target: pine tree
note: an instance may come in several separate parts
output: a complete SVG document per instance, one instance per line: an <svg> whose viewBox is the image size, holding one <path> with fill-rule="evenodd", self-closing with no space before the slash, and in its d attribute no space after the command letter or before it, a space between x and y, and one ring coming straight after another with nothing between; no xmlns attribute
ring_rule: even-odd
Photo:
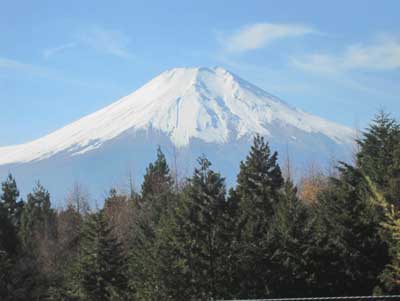
<svg viewBox="0 0 400 301"><path fill-rule="evenodd" d="M327 188L320 194L316 208L317 219L316 238L313 256L318 263L314 268L319 291L328 295L349 295L370 294L379 283L378 278L381 272L389 261L387 244L380 238L380 224L383 218L382 213L371 200L370 191L361 171L348 165L343 165L340 169L340 178L331 180Z"/></svg>
<svg viewBox="0 0 400 301"><path fill-rule="evenodd" d="M0 196L0 250L7 252L8 256L16 257L17 253L18 243L18 239L17 234L20 222L21 211L23 207L23 201L18 201L19 193L15 180L10 174L5 182L2 183L2 192Z"/></svg>
<svg viewBox="0 0 400 301"><path fill-rule="evenodd" d="M250 152L245 161L240 163L240 171L237 178L237 186L235 192L236 196L240 199L240 205L243 216L246 220L247 234L254 237L260 237L266 230L266 225L271 219L274 213L274 208L279 200L279 192L282 187L284 181L277 160L278 156L276 152L272 154L268 145L260 135L256 135L253 142Z"/></svg>
<svg viewBox="0 0 400 301"><path fill-rule="evenodd" d="M53 258L49 248L43 248L50 240L54 238L53 234L55 219L54 213L50 207L50 197L47 191L40 185L37 186L33 193L29 194L27 204L23 208L22 213L20 213L21 203L17 202L18 192L14 179L10 177L2 186L3 190L2 198L7 200L7 205L3 211L14 231L19 234L18 247L11 258L12 269L8 276L9 299L14 300L28 300L44 298L47 288L47 284L51 277L50 273L44 272L45 266L48 267L53 263ZM53 239L52 243L56 242ZM19 215L21 218L19 222Z"/></svg>
<svg viewBox="0 0 400 301"><path fill-rule="evenodd" d="M159 235L163 220L170 214L176 198L173 188L173 181L165 157L160 148L158 148L156 161L148 165L142 186L142 197L135 211L134 222L131 233L129 262L130 272L130 289L135 292L137 299L165 299L162 277L160 273L160 250Z"/></svg>
<svg viewBox="0 0 400 301"><path fill-rule="evenodd" d="M11 273L12 265L10 253L11 254L15 252L17 244L15 229L12 224L8 217L7 211L5 207L0 202L0 298L4 299L8 297L9 291L9 274Z"/></svg>
<svg viewBox="0 0 400 301"><path fill-rule="evenodd" d="M51 208L50 193L38 182L32 193L28 194L26 203L23 210L21 220L21 225L19 233L22 245L22 252L24 260L29 263L30 267L27 273L32 273L30 277L32 277L35 284L35 289L31 298L43 298L47 291L48 287L55 277L57 273L57 219L55 210Z"/></svg>
<svg viewBox="0 0 400 301"><path fill-rule="evenodd" d="M390 256L390 263L388 264L380 277L383 283L382 287L384 291L397 293L400 292L400 257L399 230L400 190L400 124L388 114L382 111L375 118L361 139L357 141L360 146L360 151L357 155L357 163L363 174L365 183L367 182L371 192L371 198L383 211L384 215L382 223L382 237L388 244Z"/></svg>
<svg viewBox="0 0 400 301"><path fill-rule="evenodd" d="M51 276L51 281L47 292L48 300L73 300L75 297L80 295L80 285L76 278L80 270L80 250L81 236L80 234L83 221L83 217L78 210L78 206L74 206L73 203L69 203L66 209L59 211L57 215L57 244L55 250L54 249L56 259L55 264L56 266Z"/></svg>
<svg viewBox="0 0 400 301"><path fill-rule="evenodd" d="M17 201L20 194L15 180L11 174L9 174L7 180L2 183L2 193L0 196L0 206L3 206L7 213L9 219L15 227L19 227L20 223L21 215L23 207L23 200Z"/></svg>
<svg viewBox="0 0 400 301"><path fill-rule="evenodd" d="M170 170L165 157L159 146L157 152L157 158L154 163L150 163L146 171L143 182L142 187L142 197L145 201L147 197L155 194L159 194L164 191L171 190L173 185L173 181L170 172Z"/></svg>
<svg viewBox="0 0 400 301"><path fill-rule="evenodd" d="M395 206L387 201L374 183L367 177L365 178L371 192L371 199L377 206L383 210L384 215L384 219L381 223L381 234L383 239L387 242L389 250L390 261L386 266L379 278L381 281L381 286L375 289L375 294L380 294L383 292L386 294L400 294L400 212Z"/></svg>
<svg viewBox="0 0 400 301"><path fill-rule="evenodd" d="M278 156L276 152L272 154L268 145L260 135L256 135L249 154L246 158L246 160L241 162L240 169L237 179L237 185L236 189L231 191L230 195L230 199L235 200L239 205L239 220L238 233L239 241L237 245L237 250L239 258L238 262L239 268L237 272L240 275L249 275L238 284L241 297L265 297L268 293L267 276L269 272L269 258L263 255L267 252L263 243L267 238L269 229L271 225L276 207L278 205L282 188L284 182L280 168L277 162Z"/></svg>
<svg viewBox="0 0 400 301"><path fill-rule="evenodd" d="M90 215L84 225L82 232L80 274L76 278L80 280L84 298L86 300L119 300L124 299L127 287L127 280L125 270L126 268L124 256L122 254L120 243L113 237L112 230L107 221L104 213L100 212L95 214Z"/></svg>
<svg viewBox="0 0 400 301"><path fill-rule="evenodd" d="M193 176L189 180L179 207L177 212L176 221L177 227L173 249L177 257L176 266L181 265L181 273L178 273L178 279L184 279L175 290L185 293L187 298L202 299L208 299L226 297L228 288L232 285L229 274L232 269L228 266L231 262L227 259L231 253L231 247L233 229L230 229L232 212L233 209L225 199L226 191L224 177L210 169L211 164L204 156L198 160L200 167L195 169Z"/></svg>
<svg viewBox="0 0 400 301"><path fill-rule="evenodd" d="M0 248L0 298L3 300L7 300L10 296L10 279L11 273L13 266L12 261L10 257L6 251L2 250L1 245Z"/></svg>
<svg viewBox="0 0 400 301"><path fill-rule="evenodd" d="M16 230L9 218L6 209L0 205L0 299L4 299L9 296L10 290L10 277L13 267L14 260L18 257L16 253L18 244Z"/></svg>
<svg viewBox="0 0 400 301"><path fill-rule="evenodd" d="M56 227L55 223L56 219L55 211L51 208L50 195L48 191L38 182L32 193L28 193L27 200L22 213L21 220L20 235L24 250L31 252L37 252L39 247L38 242L41 238L51 238L55 237Z"/></svg>
<svg viewBox="0 0 400 301"><path fill-rule="evenodd" d="M280 201L277 206L273 222L269 233L268 238L265 242L265 248L270 259L271 273L268 281L270 293L276 297L293 297L312 296L313 272L310 264L313 260L311 252L313 232L313 220L310 216L308 209L297 196L297 190L289 179L285 181L283 192Z"/></svg>
<svg viewBox="0 0 400 301"><path fill-rule="evenodd" d="M378 189L384 193L384 197L392 204L400 207L400 125L389 115L384 112L380 112L375 118L372 123L363 135L362 139L357 141L360 147L360 151L357 155L357 164L366 175L376 184Z"/></svg>

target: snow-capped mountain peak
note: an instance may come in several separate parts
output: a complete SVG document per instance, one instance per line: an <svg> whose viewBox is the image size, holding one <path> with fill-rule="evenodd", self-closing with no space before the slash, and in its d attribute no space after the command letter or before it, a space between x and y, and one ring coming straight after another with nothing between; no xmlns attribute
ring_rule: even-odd
<svg viewBox="0 0 400 301"><path fill-rule="evenodd" d="M163 132L178 147L184 147L190 144L191 139L199 139L205 142L221 144L257 133L270 137L274 136L274 128L279 127L283 132L287 128L294 128L307 133L324 135L339 145L351 143L354 133L352 129L333 123L291 107L284 102L220 67L213 68L176 68L164 72L131 94L108 106L42 138L25 144L0 148L0 165L12 163L27 162L48 158L60 152L67 152L72 156L82 154L101 147L104 143L113 139L128 131L153 130Z"/></svg>

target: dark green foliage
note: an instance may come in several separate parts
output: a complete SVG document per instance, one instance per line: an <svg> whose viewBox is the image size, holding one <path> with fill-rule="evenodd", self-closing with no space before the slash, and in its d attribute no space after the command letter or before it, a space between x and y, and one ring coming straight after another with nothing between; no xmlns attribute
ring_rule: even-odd
<svg viewBox="0 0 400 301"><path fill-rule="evenodd" d="M148 165L142 186L142 197L139 201L134 217L133 229L131 229L129 263L130 261L130 277L129 282L130 289L134 292L136 297L140 299L166 299L166 294L163 283L163 276L161 272L162 266L161 250L163 246L160 242L160 234L165 222L170 216L172 208L176 200L176 196L173 190L173 181L165 157L160 148L157 148L157 161Z"/></svg>
<svg viewBox="0 0 400 301"><path fill-rule="evenodd" d="M33 252L38 252L39 245L38 243L40 239L50 239L56 236L56 218L55 211L51 208L50 195L48 191L38 182L32 193L28 194L26 203L23 210L21 219L20 236L24 250L30 253Z"/></svg>
<svg viewBox="0 0 400 301"><path fill-rule="evenodd" d="M358 143L361 149L357 155L357 164L364 174L371 182L369 183L375 191L375 197L380 199L380 204L385 204L383 209L385 213L385 218L381 223L386 226L382 227L382 237L388 244L391 259L382 273L380 277L382 281L382 288L388 292L396 293L400 292L400 238L398 235L399 228L400 192L400 124L384 112L380 112L375 118Z"/></svg>
<svg viewBox="0 0 400 301"><path fill-rule="evenodd" d="M240 171L237 178L237 182L236 193L241 199L240 205L246 213L249 220L257 220L253 230L254 236L263 231L263 225L273 214L274 208L279 198L278 194L284 182L282 177L281 170L277 162L278 156L276 152L271 153L268 143L265 142L263 136L257 135L254 139L250 152L245 161L242 161L240 165ZM264 221L259 220L261 217Z"/></svg>
<svg viewBox="0 0 400 301"><path fill-rule="evenodd" d="M375 118L372 123L363 135L362 139L357 141L360 147L360 151L357 155L357 164L366 175L377 185L378 189L384 193L384 197L391 203L400 206L400 125L386 113L380 112Z"/></svg>
<svg viewBox="0 0 400 301"><path fill-rule="evenodd" d="M28 194L26 203L23 210L21 218L21 223L19 231L19 235L21 242L21 249L22 259L20 267L26 275L27 281L23 286L32 285L34 289L29 291L29 295L32 299L45 297L46 289L51 282L54 276L55 266L55 260L57 259L56 248L57 244L56 237L57 232L56 229L57 225L56 212L51 208L50 193L38 182L32 193Z"/></svg>
<svg viewBox="0 0 400 301"><path fill-rule="evenodd" d="M2 299L6 299L9 293L9 280L13 265L9 256L8 253L0 248L0 298Z"/></svg>
<svg viewBox="0 0 400 301"><path fill-rule="evenodd" d="M237 179L237 187L232 193L232 198L238 200L240 210L242 229L242 236L244 240L251 240L257 245L266 234L273 217L276 206L280 199L280 191L284 182L280 168L277 162L277 152L272 154L268 145L261 136L257 135L254 139L250 152L245 161L241 162L240 169Z"/></svg>
<svg viewBox="0 0 400 301"><path fill-rule="evenodd" d="M18 259L18 254L19 242L17 234L21 210L22 206L22 202L18 202L19 192L14 179L10 174L5 182L2 183L2 192L0 196L0 297L3 301L11 297L13 292L16 288L13 282L13 273L15 270L15 263Z"/></svg>
<svg viewBox="0 0 400 301"><path fill-rule="evenodd" d="M81 254L80 250L81 238L81 229L84 217L79 214L77 207L70 205L64 210L61 210L57 215L57 246L53 250L56 254L55 267L52 273L50 286L47 293L49 300L64 300L61 298L71 298L65 300L71 300L81 294L81 289L79 281L80 277L80 270Z"/></svg>
<svg viewBox="0 0 400 301"><path fill-rule="evenodd" d="M169 203L173 198L173 181L170 172L170 170L165 157L160 148L157 148L157 158L154 163L150 163L144 176L144 180L142 186L142 196L141 200L142 212L148 212L141 215L151 220L152 223L158 223L164 212L166 212L169 207Z"/></svg>
<svg viewBox="0 0 400 301"><path fill-rule="evenodd" d="M239 295L245 297L263 297L270 294L267 282L268 276L271 272L267 247L269 247L267 243L268 233L273 220L276 208L281 198L280 194L284 182L280 168L277 162L277 152L272 154L268 145L259 134L254 139L250 152L245 161L240 163L240 170L237 179L237 185L236 189L231 191L230 195L230 199L235 200L239 205L238 243L236 244L238 257L238 269L236 278L239 279L244 275L248 275L238 283Z"/></svg>
<svg viewBox="0 0 400 301"><path fill-rule="evenodd" d="M9 256L15 256L17 251L18 243L17 230L10 219L5 208L3 208L0 204L0 251L4 251Z"/></svg>
<svg viewBox="0 0 400 301"><path fill-rule="evenodd" d="M379 277L381 284L380 286L375 288L374 293L377 294L400 294L400 213L397 207L390 203L383 197L383 193L378 190L376 185L367 177L365 179L369 187L371 194L371 200L383 211L384 219L381 225L381 235L383 240L387 243L390 257L390 261L385 268Z"/></svg>
<svg viewBox="0 0 400 301"><path fill-rule="evenodd" d="M81 254L79 274L78 278L81 282L82 293L84 300L109 300L113 298L116 300L121 300L126 292L127 286L126 269L125 260L121 251L121 245L112 235L112 230L107 221L104 214L100 212L89 216L83 227L82 234Z"/></svg>
<svg viewBox="0 0 400 301"><path fill-rule="evenodd" d="M232 250L231 246L235 232L233 222L235 207L225 199L226 191L224 180L221 175L210 169L211 163L203 156L198 160L199 164L184 190L180 205L176 212L174 243L170 246L177 257L175 261L175 266L178 270L175 278L182 280L177 285L174 296L178 297L177 291L183 298L192 299L206 299L227 297L232 293L228 290L232 287L232 278L234 274L232 270L233 263L231 259Z"/></svg>
<svg viewBox="0 0 400 301"><path fill-rule="evenodd" d="M46 288L46 280L39 274L34 261L26 257L16 258L16 256L11 257L3 251L0 251L0 300L31 300L40 296L42 296Z"/></svg>
<svg viewBox="0 0 400 301"><path fill-rule="evenodd" d="M211 164L205 157L199 159L199 168L195 170L194 174L187 187L187 200L184 217L180 219L188 240L187 242L188 246L186 254L186 258L189 262L189 270L188 279L193 285L194 297L211 299L209 298L217 296L217 290L221 269L219 260L221 249L219 248L217 239L220 234L220 223L222 220L222 214L226 205L224 179L217 173L213 172L210 168Z"/></svg>
<svg viewBox="0 0 400 301"><path fill-rule="evenodd" d="M2 257L3 263L6 267L3 271L6 275L7 285L6 296L3 296L5 300L27 300L40 298L44 297L47 287L49 279L44 272L45 268L50 266L52 261L49 257L43 255L50 249L47 248L51 235L55 221L55 217L54 213L50 208L50 199L49 195L42 186L38 185L34 192L28 196L28 202L29 206L22 206L22 203L17 201L19 195L15 181L10 175L7 180L2 186L3 192L2 196L3 202L2 210L3 216L7 222L7 227L1 226L0 232L6 231L9 243L11 238L13 242L11 252ZM17 232L19 232L21 239L17 236Z"/></svg>
<svg viewBox="0 0 400 301"><path fill-rule="evenodd" d="M312 255L314 227L314 220L310 215L308 208L301 201L297 196L297 190L289 179L284 186L280 201L276 209L274 218L266 244L267 253L270 258L270 267L271 273L268 279L268 284L269 290L274 297L292 297L313 296L312 290L315 285L314 272L312 266L313 259Z"/></svg>
<svg viewBox="0 0 400 301"><path fill-rule="evenodd" d="M316 252L314 260L317 260L320 267L316 269L317 275L316 279L323 292L330 295L361 295L372 291L378 283L378 276L388 262L388 249L386 243L380 238L380 225L383 218L381 210L370 200L370 192L362 174L359 170L344 164L340 169L341 174L339 179L332 179L328 188L321 194L317 208L318 227L316 235Z"/></svg>
<svg viewBox="0 0 400 301"><path fill-rule="evenodd" d="M0 195L0 250L6 251L8 255L12 257L16 256L18 244L18 239L17 234L20 223L21 214L23 206L23 201L18 201L19 193L15 180L10 173L7 180L2 183L2 192Z"/></svg>
<svg viewBox="0 0 400 301"><path fill-rule="evenodd" d="M317 187L313 204L305 204L298 198L297 189L290 179L284 180L277 162L277 153L272 153L263 138L257 134L248 156L241 164L236 187L231 188L227 198L225 179L211 168L211 164L203 155L192 176L181 185L174 185L165 156L158 147L156 161L148 165L140 196L131 191L131 196L120 195L114 188L106 199L102 211L90 214L80 189L76 189L67 209L56 212L50 207L50 195L40 184L28 195L26 204L18 201L19 193L14 179L10 175L2 185L0 208L0 300L191 300L238 299L282 297L363 295L400 292L400 214L399 210L400 182L400 128L398 123L382 112L359 141L360 149L355 167L341 163L336 178L326 179L322 187Z"/></svg>
<svg viewBox="0 0 400 301"><path fill-rule="evenodd" d="M165 156L162 152L160 146L157 150L157 158L154 163L150 163L146 171L143 182L142 187L142 196L144 200L149 196L154 194L158 194L164 191L171 189L173 183L169 168Z"/></svg>
<svg viewBox="0 0 400 301"><path fill-rule="evenodd" d="M23 201L18 199L19 195L19 191L15 180L10 173L8 177L2 184L2 193L0 196L0 205L3 209L7 211L8 218L15 227L18 228L20 224L21 215L23 207Z"/></svg>

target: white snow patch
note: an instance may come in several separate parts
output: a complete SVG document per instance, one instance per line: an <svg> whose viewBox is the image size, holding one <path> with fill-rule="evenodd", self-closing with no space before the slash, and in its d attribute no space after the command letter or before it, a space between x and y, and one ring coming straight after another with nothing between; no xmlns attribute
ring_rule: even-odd
<svg viewBox="0 0 400 301"><path fill-rule="evenodd" d="M139 130L153 128L166 133L177 147L186 147L193 137L212 143L226 143L232 137L238 139L246 135L257 133L268 136L272 136L267 126L276 121L283 126L288 125L309 133L318 133L326 136L341 145L353 142L354 130L312 115L291 107L284 102L222 68L214 68L177 68L164 72L131 94L100 110L37 140L24 144L14 146L0 147L0 165L12 163L27 162L48 158L58 153L66 151L73 155L79 155L101 147L105 142L117 137L127 130Z"/></svg>

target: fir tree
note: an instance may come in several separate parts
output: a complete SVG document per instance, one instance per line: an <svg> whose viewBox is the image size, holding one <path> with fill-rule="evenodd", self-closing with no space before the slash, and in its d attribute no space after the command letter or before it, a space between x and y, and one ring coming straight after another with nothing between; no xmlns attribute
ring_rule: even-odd
<svg viewBox="0 0 400 301"><path fill-rule="evenodd" d="M142 187L142 196L145 201L148 196L158 194L163 191L170 190L173 185L172 176L171 178L170 170L165 157L159 146L157 152L157 158L154 163L150 163L146 171L143 182Z"/></svg>
<svg viewBox="0 0 400 301"><path fill-rule="evenodd" d="M344 164L340 169L340 177L331 181L327 188L320 194L316 208L318 224L316 232L315 252L313 256L320 266L315 266L316 279L321 293L328 295L349 295L370 294L379 283L378 277L389 260L387 244L380 238L380 224L383 218L382 213L371 200L370 190L360 170Z"/></svg>
<svg viewBox="0 0 400 301"><path fill-rule="evenodd" d="M28 194L28 203L22 209L19 231L19 235L21 242L21 248L12 261L12 270L9 276L9 298L12 300L25 300L40 299L45 297L47 286L53 275L54 274L45 272L46 268L52 265L53 261L53 255L48 246L51 240L51 244L55 243L54 227L55 223L55 213L50 207L50 196L46 190L39 184L38 184L33 193ZM6 185L4 185L6 192L3 192L3 197L9 200L13 200L9 204L19 204L15 202L18 195L15 182L9 178ZM13 221L12 225L18 225L18 214L19 207L18 205L12 210L8 210L13 206L8 206L7 214Z"/></svg>
<svg viewBox="0 0 400 301"><path fill-rule="evenodd" d="M246 158L246 160L241 162L240 169L237 179L237 185L236 189L231 191L230 195L230 199L236 200L239 205L239 220L238 233L239 241L237 245L237 250L239 258L238 278L244 274L249 275L238 284L240 292L240 296L247 297L265 297L268 293L267 276L269 272L269 258L263 255L267 252L263 243L267 238L269 229L273 219L277 204L279 203L281 190L284 182L277 160L278 156L276 152L272 154L268 145L260 135L256 135L249 154Z"/></svg>
<svg viewBox="0 0 400 301"><path fill-rule="evenodd" d="M232 214L234 210L225 198L226 192L224 177L210 169L211 163L203 156L198 160L199 166L189 180L184 192L183 199L177 211L176 222L177 226L176 230L175 243L173 249L177 257L175 267L181 265L181 273L177 274L177 279L186 279L178 285L177 291L184 292L188 298L205 299L224 297L228 296L227 290L232 287L231 277L233 276L230 258L233 231L232 227Z"/></svg>
<svg viewBox="0 0 400 301"><path fill-rule="evenodd" d="M324 179L322 186L312 192L312 203L304 204L298 198L296 188L290 180L283 181L276 153L271 153L268 144L257 134L249 154L241 164L236 187L231 189L227 199L224 177L211 169L211 164L205 157L201 157L192 177L186 181L180 190L173 187L173 181L165 157L159 147L156 160L148 166L140 196L134 195L131 199L112 190L100 212L90 215L86 208L84 196L77 185L69 198L69 207L57 213L50 207L50 195L39 183L29 195L25 206L18 200L19 194L14 178L10 175L2 185L0 196L0 300L198 300L330 295L330 296L392 293L400 293L400 215L399 210L400 180L400 125L394 120L382 112L359 141L360 149L355 167L341 163L336 178Z"/></svg>
<svg viewBox="0 0 400 301"><path fill-rule="evenodd" d="M380 112L375 118L372 123L363 135L362 139L357 141L360 147L360 151L357 155L357 164L366 175L376 184L378 189L384 193L384 197L391 203L400 206L400 125L386 113Z"/></svg>
<svg viewBox="0 0 400 301"><path fill-rule="evenodd" d="M9 219L16 228L18 228L20 224L21 215L23 207L23 200L17 201L20 194L15 180L11 174L9 174L7 180L2 183L2 193L0 196L0 205L6 210Z"/></svg>
<svg viewBox="0 0 400 301"><path fill-rule="evenodd" d="M10 174L5 182L2 183L2 192L0 196L0 298L3 300L8 300L12 299L14 287L13 271L16 270L15 264L18 260L19 250L18 227L19 227L21 211L23 205L22 201L18 202L19 192L15 180Z"/></svg>
<svg viewBox="0 0 400 301"><path fill-rule="evenodd" d="M80 273L77 278L81 281L84 300L119 300L123 299L127 288L127 280L125 270L125 260L122 254L120 243L112 236L112 230L107 221L104 214L101 212L89 216L83 227L82 233Z"/></svg>
<svg viewBox="0 0 400 301"><path fill-rule="evenodd" d="M8 217L7 211L0 205L0 299L5 300L9 295L11 293L10 290L11 285L10 276L13 269L13 265L14 261L17 257L16 251L17 251L18 242L16 233L16 229Z"/></svg>
<svg viewBox="0 0 400 301"><path fill-rule="evenodd" d="M258 237L264 233L266 229L266 225L271 219L274 213L274 208L279 200L279 192L282 187L284 181L277 160L278 156L276 152L272 154L268 145L260 135L256 135L253 142L250 152L245 161L240 163L240 171L237 178L237 186L235 192L236 197L240 199L240 205L242 213L242 217L246 219L247 235Z"/></svg>
<svg viewBox="0 0 400 301"><path fill-rule="evenodd" d="M79 276L81 257L80 247L81 239L81 235L80 234L83 221L83 216L79 212L77 207L70 203L65 210L61 210L57 215L57 246L55 249L56 255L56 267L49 285L48 292L48 300L69 300L80 295L80 284L77 278Z"/></svg>
<svg viewBox="0 0 400 301"><path fill-rule="evenodd" d="M130 276L130 288L135 292L135 296L140 299L164 299L163 279L160 273L160 250L159 235L163 221L170 213L175 200L175 194L173 190L173 183L169 167L166 161L165 157L160 148L158 148L156 161L148 165L142 186L142 197L135 214L130 244L130 254L129 258Z"/></svg>
<svg viewBox="0 0 400 301"><path fill-rule="evenodd" d="M38 182L32 193L28 194L26 203L23 210L21 220L20 235L24 250L31 252L36 252L38 247L38 240L45 237L50 238L55 236L56 229L55 224L55 212L51 207L50 196L49 192Z"/></svg>
<svg viewBox="0 0 400 301"><path fill-rule="evenodd" d="M6 251L2 250L1 245L0 248L0 296L1 300L7 300L10 296L10 278L13 265L10 257ZM1 224L0 227L2 226Z"/></svg>
<svg viewBox="0 0 400 301"><path fill-rule="evenodd" d="M7 213L6 209L1 206L0 207L0 251L4 251L9 256L15 256L17 251L18 244L18 240L16 228L15 227L12 223Z"/></svg>
<svg viewBox="0 0 400 301"><path fill-rule="evenodd" d="M16 257L17 253L18 243L18 239L17 234L20 222L21 211L23 207L23 201L18 201L19 193L15 180L10 174L5 182L2 183L2 192L0 196L0 250L7 252L8 256Z"/></svg>
<svg viewBox="0 0 400 301"><path fill-rule="evenodd" d="M384 215L384 219L381 223L381 231L382 237L388 244L390 258L390 262L386 266L379 278L381 282L381 286L375 289L375 294L381 294L382 292L386 294L400 294L400 212L395 206L387 201L374 183L367 177L365 178L371 192L371 199L377 206L383 210Z"/></svg>
<svg viewBox="0 0 400 301"><path fill-rule="evenodd" d="M372 123L363 135L362 139L357 141L360 147L360 151L357 155L357 163L363 174L365 183L367 181L371 194L371 199L383 210L384 216L381 223L382 229L382 237L388 244L390 256L390 261L381 275L380 278L383 284L382 289L387 292L396 293L400 292L400 267L399 220L400 198L400 124L387 113L381 111L375 118Z"/></svg>
<svg viewBox="0 0 400 301"><path fill-rule="evenodd" d="M306 207L297 196L297 190L289 179L285 183L280 202L278 204L268 238L265 242L266 255L270 256L271 273L268 280L269 290L274 297L293 297L312 296L313 274L311 263L313 259L311 254L313 233L313 221Z"/></svg>

